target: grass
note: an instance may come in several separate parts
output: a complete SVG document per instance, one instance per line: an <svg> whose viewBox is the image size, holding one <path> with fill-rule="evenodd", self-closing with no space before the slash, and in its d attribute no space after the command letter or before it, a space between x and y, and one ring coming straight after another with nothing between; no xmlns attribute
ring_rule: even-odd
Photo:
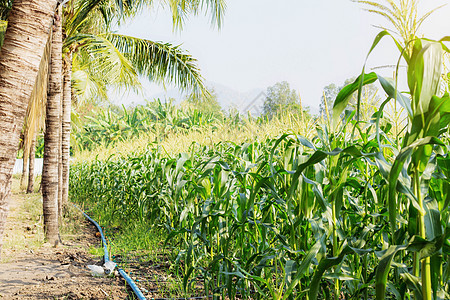
<svg viewBox="0 0 450 300"><path fill-rule="evenodd" d="M63 210L63 217L61 221L62 223L60 227L60 234L63 240L71 240L78 237L79 233L83 230L84 215L80 214L78 210L69 203Z"/></svg>
<svg viewBox="0 0 450 300"><path fill-rule="evenodd" d="M103 247L96 247L92 246L90 247L88 252L92 255L96 257L100 257L104 256L104 251Z"/></svg>
<svg viewBox="0 0 450 300"><path fill-rule="evenodd" d="M38 191L41 178L38 175L35 180L34 193L28 194L20 189L20 175L14 175L12 182L12 192L10 206L10 210L8 217L7 225L4 236L4 241L2 257L2 262L7 262L12 260L16 252L25 251L35 251L44 246L45 242L43 229L42 196ZM64 214L60 231L62 241L69 241L78 237L84 220L82 215L73 207L70 205L64 209Z"/></svg>
<svg viewBox="0 0 450 300"><path fill-rule="evenodd" d="M2 263L11 260L14 256L14 252L26 250L30 250L34 251L42 246L44 242L42 212L42 197L38 194L26 194L19 190L20 179L15 175L12 182L12 201L10 201L10 211L7 226L4 235L4 243L3 247L5 255L2 255Z"/></svg>

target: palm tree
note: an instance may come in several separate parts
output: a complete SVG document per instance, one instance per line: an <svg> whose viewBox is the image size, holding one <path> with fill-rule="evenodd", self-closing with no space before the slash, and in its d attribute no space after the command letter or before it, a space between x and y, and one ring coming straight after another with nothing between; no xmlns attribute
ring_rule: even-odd
<svg viewBox="0 0 450 300"><path fill-rule="evenodd" d="M61 121L60 116L61 112L62 70L62 35L61 14L62 10L59 6L55 14L51 38L51 54L49 74L49 83L46 110L46 121L44 141L44 158L42 180L43 210L44 214L44 230L47 241L54 245L58 244L59 240L58 217L61 210L58 196L59 180L58 172L59 170L60 144L60 131Z"/></svg>
<svg viewBox="0 0 450 300"><path fill-rule="evenodd" d="M23 170L21 178L20 187L25 188L26 184L34 181L33 172L29 172L29 168L34 168L33 162L31 161L31 157L34 157L34 150L31 144L35 137L36 132L44 128L41 121L41 116L45 116L45 110L43 114L42 111L45 106L47 89L48 65L48 61L47 48L40 63L39 70L27 108L25 123L23 130L21 145L21 149L23 150ZM8 16L12 6L12 0L0 0L0 47L3 45ZM29 180L29 173L31 176L31 180Z"/></svg>
<svg viewBox="0 0 450 300"><path fill-rule="evenodd" d="M69 51L68 56L77 52L85 52L80 55L73 55L74 59L90 57L91 61L96 62L96 71L102 70L106 74L122 83L129 82L139 74L148 76L157 81L172 81L185 89L190 88L197 94L203 93L205 89L194 59L179 48L172 45L110 34L107 26L97 38L90 31L84 32L80 30L87 24L88 16L93 10L97 10L103 17L107 24L114 19L119 20L124 18L144 7L150 5L153 1L145 0L129 2L92 0L88 1L73 0L69 3L69 7L76 7L75 13L69 21L73 35L68 34L65 45ZM0 66L0 76L15 76L13 80L8 80L14 87L9 86L5 80L0 77L0 97L6 96L8 105L0 105L0 113L4 112L7 117L0 120L0 131L8 142L0 142L0 160L6 163L0 167L0 179L4 183L0 188L0 238L6 220L7 198L9 191L9 181L11 174L18 142L18 133L22 125L25 112L26 102L32 89L33 84L32 80L21 82L22 75L27 74L26 78L35 78L48 31L49 25L56 6L56 0L49 0L44 3L34 0L29 2L16 0L11 11L9 28L5 37L5 46L1 53ZM225 6L223 0L207 0L197 1L167 0L166 4L172 9L174 25L181 28L183 21L188 14L195 13L204 8L211 12L213 22L221 23ZM15 94L18 89L21 93L16 105L11 108L8 104L14 104L11 95ZM8 15L7 6L0 6L0 14ZM117 60L122 63L121 68L109 68L108 61L113 61L109 66L116 66ZM114 60L106 59L97 60L101 53ZM19 50L17 41L26 41ZM18 29L18 24L22 23L28 19L28 23ZM117 49L121 47L129 53L122 53ZM11 63L15 65L11 69L4 68ZM27 64L23 64L22 58L27 58ZM82 44L89 41L93 41L91 45ZM5 0L0 3L11 3L11 1ZM115 15L118 11L122 12L119 16ZM152 51L147 54L141 51ZM2 22L0 29L5 26ZM51 230L48 224L47 231ZM65 149L63 153L69 152ZM127 70L131 72L121 72ZM67 141L67 137L62 139Z"/></svg>
<svg viewBox="0 0 450 300"><path fill-rule="evenodd" d="M8 19L9 21L3 46L0 52L0 96L2 100L0 104L0 133L2 137L0 144L0 251L2 244L2 237L7 215L8 199L10 192L10 181L19 142L19 135L23 125L28 101L32 92L41 59L47 39L57 0L49 0L45 1L39 0L15 0Z"/></svg>
<svg viewBox="0 0 450 300"><path fill-rule="evenodd" d="M63 84L62 107L61 149L62 167L62 175L61 184L62 182L61 201L62 205L68 202L69 172L70 147L71 125L71 107L72 95L71 90L72 66L71 59L72 61L72 56L70 52L67 52L65 58L63 61Z"/></svg>
<svg viewBox="0 0 450 300"><path fill-rule="evenodd" d="M88 1L71 1L65 11L64 18L64 31L66 35L64 46L66 56L63 113L63 203L67 202L68 194L68 166L70 142L70 128L71 78L78 98L82 101L95 95L105 99L107 86L124 86L130 88L139 88L138 75L144 76L155 82L169 82L174 83L184 90L190 89L197 96L208 94L199 71L196 65L196 60L182 50L179 46L111 33L111 24L133 15L149 5L152 1L137 1L131 2L90 0ZM205 8L209 11L212 17L211 21L219 26L222 22L225 7L224 0L183 1L177 0L169 0L168 4L172 12L174 26L181 28L186 16L191 13L197 13L200 9ZM71 73L72 63L74 67Z"/></svg>

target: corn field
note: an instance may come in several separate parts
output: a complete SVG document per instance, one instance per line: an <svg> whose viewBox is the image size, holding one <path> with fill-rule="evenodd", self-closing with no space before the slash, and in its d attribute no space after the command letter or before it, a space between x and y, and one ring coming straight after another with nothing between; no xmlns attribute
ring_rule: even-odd
<svg viewBox="0 0 450 300"><path fill-rule="evenodd" d="M409 94L398 92L396 83L373 73L362 73L354 82L342 89L335 101L331 117L323 124L316 124L309 138L292 134L284 134L276 138L240 144L225 141L208 146L193 144L189 151L171 156L157 145L144 153L78 163L72 167L70 185L71 201L83 204L100 217L104 225L115 226L127 223L142 223L163 233L172 252L173 272L180 277L186 294L201 281L206 294L225 299L450 299L450 166L449 145L450 98L447 87L442 91L441 81L443 52L449 52L444 43L447 39L436 41L417 39L412 42L411 55L402 50L402 56L409 66L407 71ZM359 110L346 109L349 99L365 85L379 81L387 97L369 120L359 120ZM401 105L407 114L407 123L403 135L398 135L383 115L385 106L394 101ZM371 49L375 48L380 40L391 35L384 30L377 37Z"/></svg>
<svg viewBox="0 0 450 300"><path fill-rule="evenodd" d="M163 103L159 99L144 105L140 105L130 109L123 107L120 112L115 112L110 109L101 110L94 116L85 116L86 121L84 127L78 129L74 136L77 146L77 150L84 151L91 151L100 146L111 146L123 141L127 141L131 138L137 138L149 136L153 136L156 142L171 132L177 133L204 127L220 121L220 117L212 113L206 113L193 108L177 109L175 105L170 101Z"/></svg>

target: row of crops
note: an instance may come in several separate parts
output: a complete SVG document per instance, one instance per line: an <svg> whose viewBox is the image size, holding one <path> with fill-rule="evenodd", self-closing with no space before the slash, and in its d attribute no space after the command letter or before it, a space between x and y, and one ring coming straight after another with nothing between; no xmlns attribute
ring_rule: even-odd
<svg viewBox="0 0 450 300"><path fill-rule="evenodd" d="M394 84L374 73L364 74L341 91L336 99L331 117L326 124L316 126L314 139L288 134L267 141L238 144L223 142L208 148L193 144L190 152L171 157L156 146L145 153L75 164L71 170L70 191L72 200L82 204L101 219L104 225L127 227L126 223L138 223L158 231L166 237L165 247L172 249L171 272L180 277L186 295L201 284L205 294L223 298L280 299L450 299L450 168L449 145L450 98L447 92L441 93L441 62L438 58L446 48L442 43L417 40L410 55L402 53L408 64L409 96L398 92ZM388 97L369 121L359 120L357 111L346 110L349 98L364 85L378 81ZM392 124L383 120L383 110L389 101L396 101L404 107L407 123L404 136L392 135ZM377 37L375 45L387 33L383 32Z"/></svg>
<svg viewBox="0 0 450 300"><path fill-rule="evenodd" d="M159 99L152 102L147 102L146 105L139 105L135 107L127 109L123 106L121 109L117 108L118 112L110 109L98 111L94 116L85 116L86 121L82 130L78 130L75 135L78 150L86 150L90 151L101 145L108 146L113 145L120 141L125 141L131 138L137 138L153 134L155 138L167 135L170 132L185 131L191 129L200 128L212 123L217 122L221 115L220 111L216 113L200 111L191 107L186 104L183 109L179 109L170 101L163 104Z"/></svg>

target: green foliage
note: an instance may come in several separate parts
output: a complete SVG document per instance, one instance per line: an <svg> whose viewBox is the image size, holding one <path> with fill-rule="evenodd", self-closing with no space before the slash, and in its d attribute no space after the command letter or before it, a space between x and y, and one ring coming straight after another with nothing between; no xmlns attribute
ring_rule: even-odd
<svg viewBox="0 0 450 300"><path fill-rule="evenodd" d="M66 34L64 42L64 52L73 54L73 88L76 93L78 102L106 100L108 88L122 88L138 90L141 86L138 75L146 77L155 83L173 83L182 90L188 90L199 96L207 93L196 60L179 46L113 33L111 27L118 24L125 19L139 12L142 8L151 4L145 1L134 1L129 3L112 1L88 0L90 1L71 1L64 11L64 29ZM182 13L194 13L201 9L198 5L192 4L191 10ZM165 3L173 8L172 3Z"/></svg>
<svg viewBox="0 0 450 300"><path fill-rule="evenodd" d="M201 97L196 97L193 95L189 96L186 100L192 107L192 108L197 110L202 113L214 115L217 118L223 117L222 107L221 107L219 102L218 101L215 91L210 89L209 91L208 89L208 95L205 95Z"/></svg>
<svg viewBox="0 0 450 300"><path fill-rule="evenodd" d="M11 9L13 1L14 0L1 0L0 3L0 20L4 20L5 21L8 19L9 13Z"/></svg>
<svg viewBox="0 0 450 300"><path fill-rule="evenodd" d="M450 96L441 92L442 64L443 51L450 52L445 44L449 38L438 41L416 38L404 47L388 31L383 31L374 39L369 55L384 37L392 38L407 66L408 93L400 93L396 82L374 73L366 73L364 65L361 75L340 89L333 104L329 124L316 124L312 140L293 133L246 143L223 142L206 146L193 143L189 151L169 155L156 140L146 152L125 156L112 156L105 160L95 160L74 165L71 173L70 192L73 201L85 204L104 225L124 230L128 228L151 228L151 232L161 232L171 253L173 275L179 277L186 296L200 280L206 294L220 298L269 299L450 299L450 161L449 150ZM113 120L111 127L119 125L118 136L146 122L152 126L175 131L207 122L190 123L170 104L158 102L142 108L146 117L135 117L126 110L116 120L110 112L102 119ZM281 110L299 110L300 104L286 82L269 88L264 111L274 121ZM392 127L383 115L386 104L394 101L404 108L408 118L404 136L391 132ZM364 89L378 80L386 97L377 110L364 114ZM128 120L140 120L127 130L119 127ZM237 126L245 122L236 117Z"/></svg>
<svg viewBox="0 0 450 300"><path fill-rule="evenodd" d="M129 108L112 106L106 109L98 108L85 117L83 128L75 133L75 139L78 150L92 150L100 145L109 146L113 146L118 142L147 136L151 134L156 138L155 143L162 139L170 133L191 130L211 125L218 121L221 115L215 111L210 112L206 110L202 111L195 107L187 107L179 110L171 101L163 103L159 99L144 105L140 105Z"/></svg>
<svg viewBox="0 0 450 300"><path fill-rule="evenodd" d="M237 145L223 143L210 147L192 148L191 153L183 153L175 157L167 157L161 149L156 148L140 155L125 157L112 157L108 160L76 165L71 170L71 196L74 201L83 203L100 216L104 225L127 227L134 223L166 230L167 244L172 250L172 258L176 267L174 271L184 278L185 288L189 289L189 282L197 278L205 278L205 290L224 296L234 297L237 293L250 298L303 299L307 293L310 299L327 299L327 294L333 294L330 284L337 278L341 281L340 293L346 298L375 298L378 283L393 279L389 263L381 275L377 277L380 253L391 239L399 244L414 245L413 251L404 251L402 263L407 264L411 261L411 253L422 251L427 244L412 244L408 242L415 234L409 235L404 223L401 229L403 235L388 230L389 218L386 212L386 181L372 162L380 159L376 142L368 129L358 140L345 139L343 133L336 136L338 142L329 143L324 131L318 127L318 133L322 138L313 143L302 138L287 135L260 143ZM393 289L400 290L403 281L399 278ZM402 210L398 213L404 218L409 210ZM450 252L438 246L447 258ZM441 211L442 216L449 214L447 207ZM443 280L448 285L448 276Z"/></svg>
<svg viewBox="0 0 450 300"><path fill-rule="evenodd" d="M321 98L321 102L319 106L319 115L326 120L333 115L332 109L337 96L342 89L351 83L355 81L355 78L350 78L345 80L343 86L337 86L333 83L328 85L324 87L323 94ZM379 103L380 99L378 92L378 88L372 84L368 84L363 87L362 92L363 103L361 110L363 114L362 119L366 120L370 118L375 111ZM356 109L357 107L357 102L358 92L354 92L349 99L348 104Z"/></svg>
<svg viewBox="0 0 450 300"><path fill-rule="evenodd" d="M285 113L300 113L300 108L299 95L295 90L291 90L288 82L284 81L275 84L274 86L267 88L266 95L263 106L263 111L264 115L270 119L278 114Z"/></svg>
<svg viewBox="0 0 450 300"><path fill-rule="evenodd" d="M391 30L400 37L402 48L406 47L408 54L410 49L407 45L412 40L419 36L419 29L422 24L431 14L442 6L436 8L427 12L421 16L419 16L418 7L419 0L374 0L370 1L364 0L351 0L363 5L364 9L370 12L383 17L394 27Z"/></svg>
<svg viewBox="0 0 450 300"><path fill-rule="evenodd" d="M185 294L192 288L197 279L202 279L205 292L222 298L283 299L411 299L449 299L450 277L449 137L448 128L450 108L448 94L439 95L440 60L436 58L445 47L441 42L418 40L413 47L412 56L406 55L411 100L398 91L394 83L374 73L363 74L338 92L333 108L333 125L317 124L314 139L288 134L257 142L238 144L224 142L210 146L192 145L190 151L170 156L156 143L144 153L76 164L72 169L70 190L73 201L86 204L106 225L126 227L135 224L163 232L171 254L173 275L180 277ZM379 80L387 98L370 119L356 119L357 112L348 105L352 97L365 86ZM388 123L383 122L383 110L388 101L398 101L408 113L409 125L405 136L393 137ZM160 103L153 114L169 121L174 114ZM375 40L372 50L383 37L393 37L383 31ZM355 103L361 103L362 93L358 92Z"/></svg>

